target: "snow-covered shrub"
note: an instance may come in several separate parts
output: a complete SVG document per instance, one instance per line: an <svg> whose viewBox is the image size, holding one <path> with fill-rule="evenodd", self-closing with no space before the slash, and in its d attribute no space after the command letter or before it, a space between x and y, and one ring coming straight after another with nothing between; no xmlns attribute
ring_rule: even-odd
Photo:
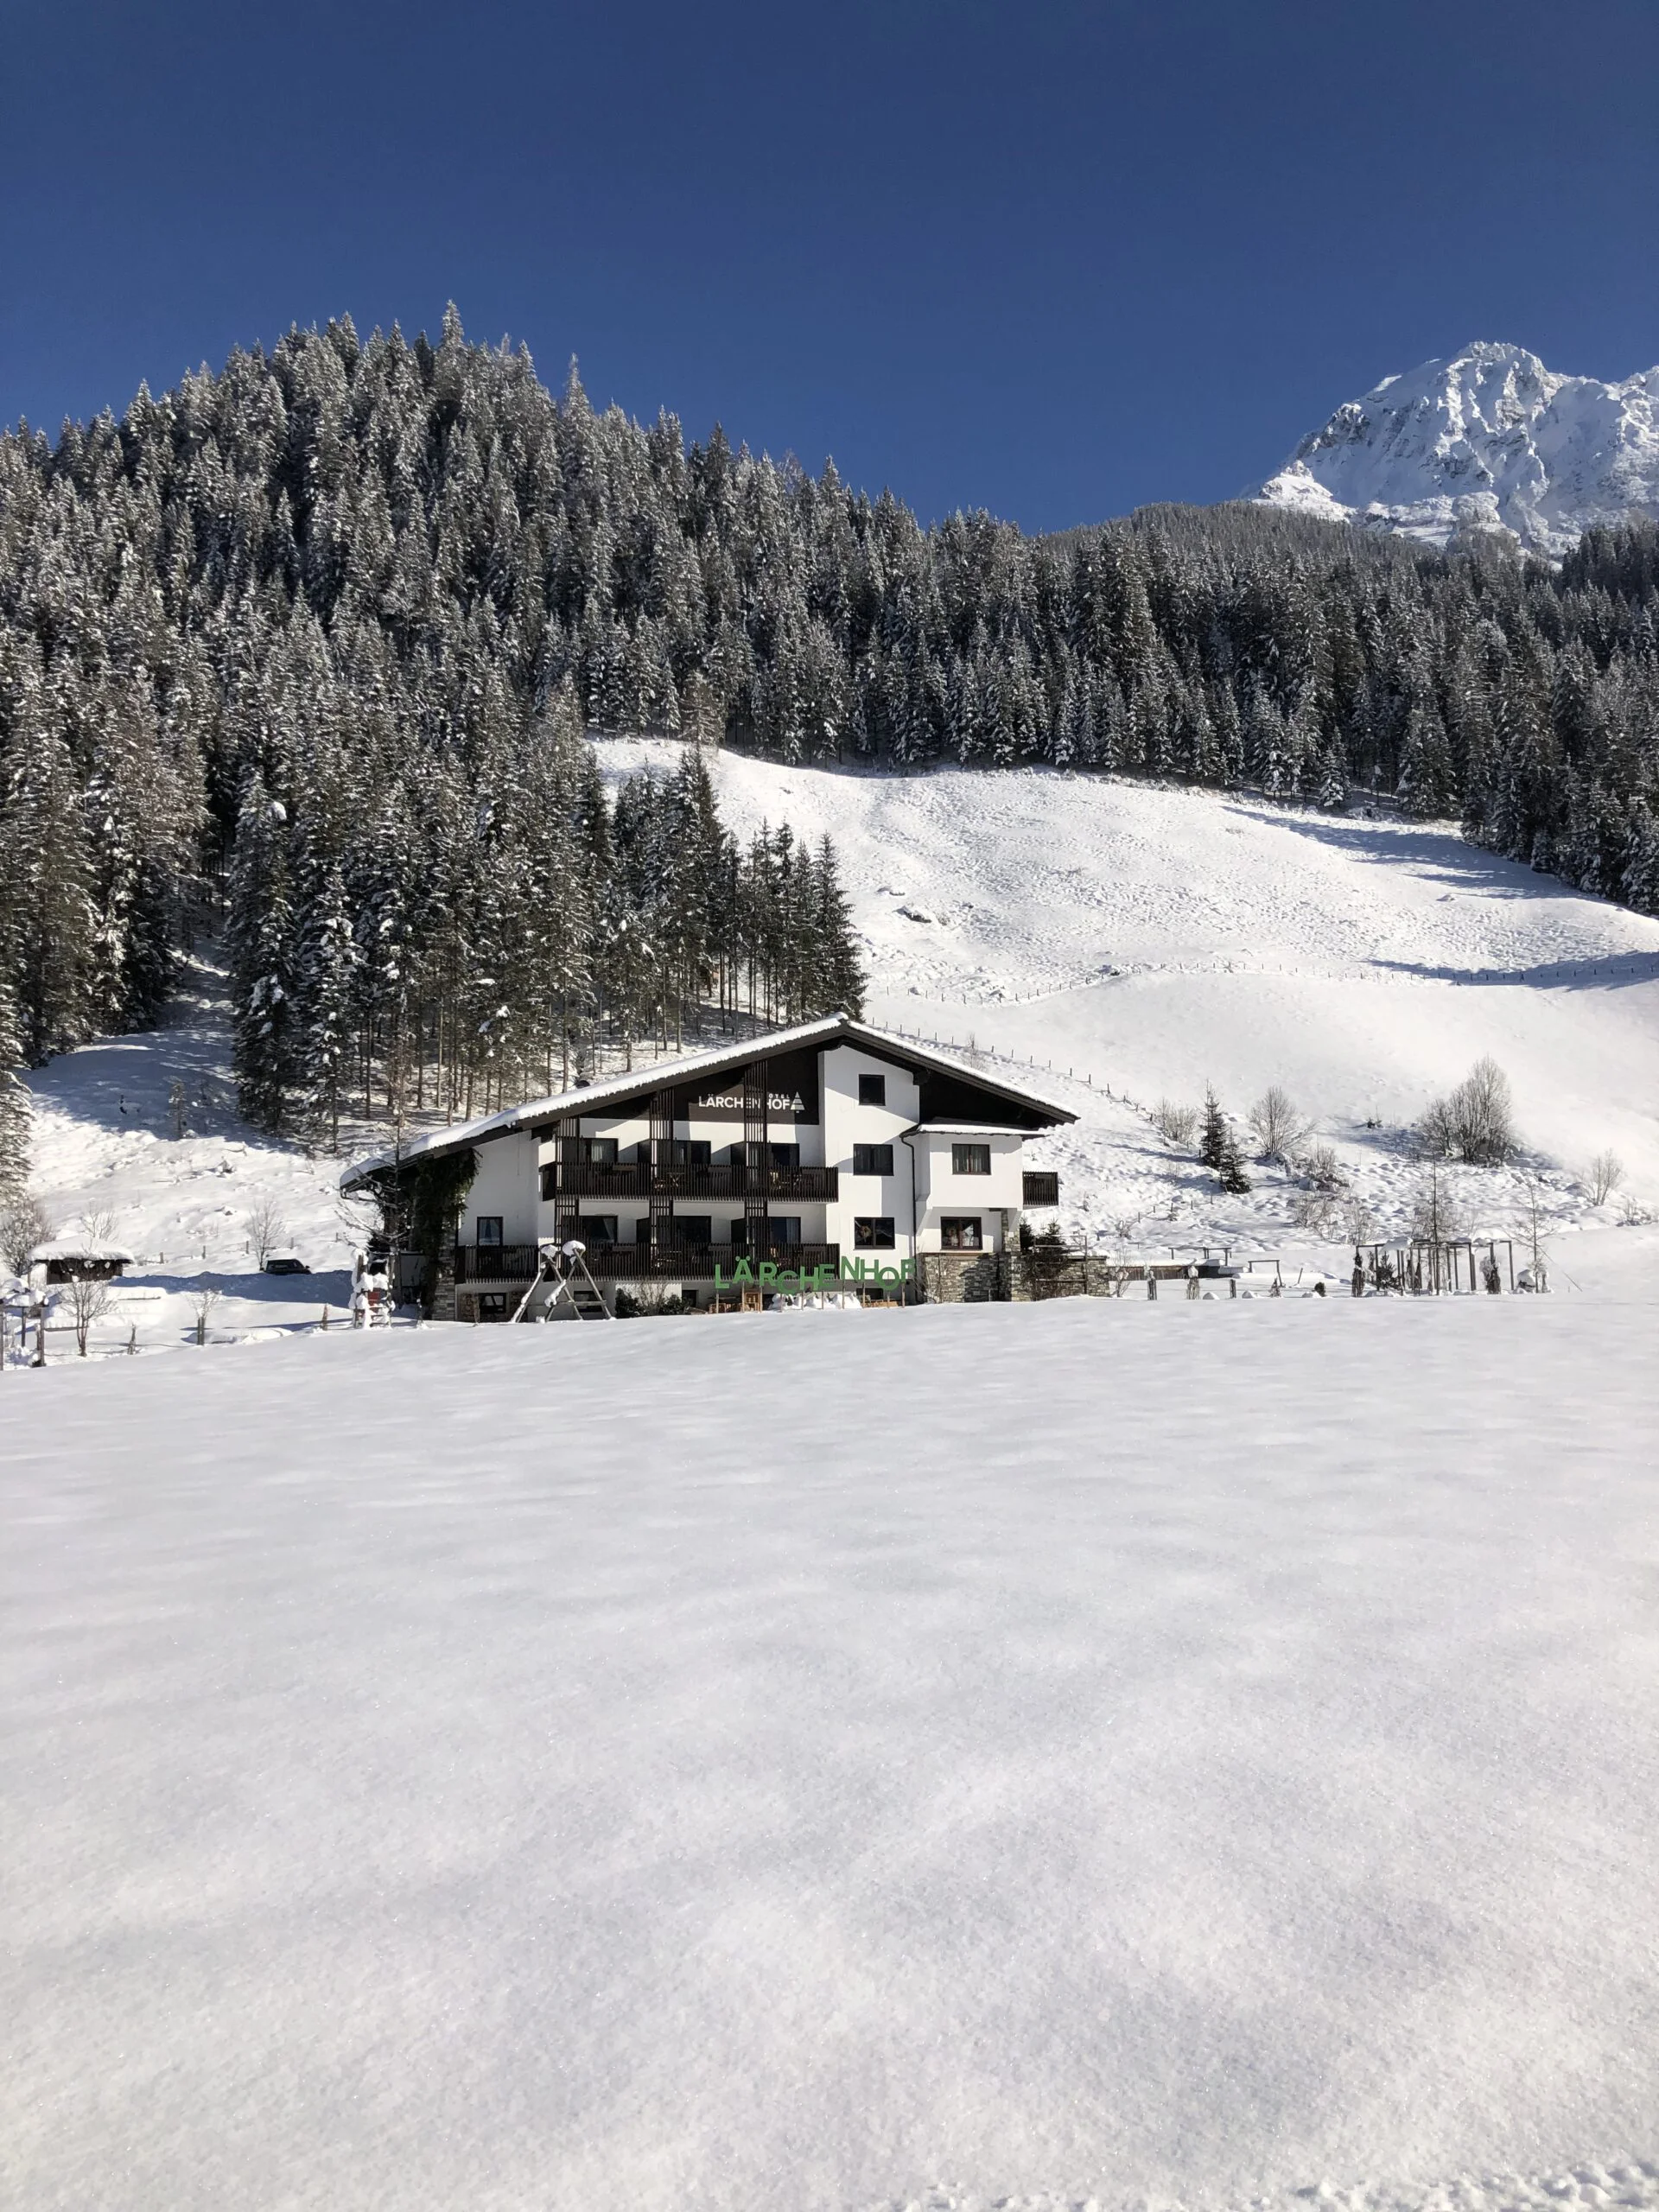
<svg viewBox="0 0 1659 2212"><path fill-rule="evenodd" d="M1328 1144L1319 1144L1308 1147L1297 1155L1294 1163L1296 1173L1310 1192L1332 1193L1343 1189L1345 1181L1334 1148Z"/></svg>
<svg viewBox="0 0 1659 2212"><path fill-rule="evenodd" d="M1197 1108L1179 1104L1167 1099L1160 1099L1151 1110L1150 1119L1154 1128L1166 1141L1178 1146L1190 1145L1198 1129L1199 1116Z"/></svg>
<svg viewBox="0 0 1659 2212"><path fill-rule="evenodd" d="M1290 1154L1306 1135L1307 1129L1287 1092L1280 1084L1270 1085L1249 1109L1249 1124L1258 1143L1260 1156L1265 1160L1287 1162Z"/></svg>
<svg viewBox="0 0 1659 2212"><path fill-rule="evenodd" d="M1489 1056L1478 1061L1468 1075L1451 1093L1432 1104L1418 1124L1417 1137L1423 1152L1435 1158L1458 1158L1474 1165L1497 1166L1504 1164L1517 1147L1508 1077Z"/></svg>
<svg viewBox="0 0 1659 2212"><path fill-rule="evenodd" d="M1624 1183L1624 1168L1618 1155L1609 1149L1598 1154L1590 1163L1588 1179L1592 1204L1599 1207Z"/></svg>

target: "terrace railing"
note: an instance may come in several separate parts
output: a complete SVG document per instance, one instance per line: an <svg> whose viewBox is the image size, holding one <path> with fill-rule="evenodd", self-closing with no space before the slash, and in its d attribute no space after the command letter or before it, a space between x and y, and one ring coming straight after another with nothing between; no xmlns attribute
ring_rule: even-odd
<svg viewBox="0 0 1659 2212"><path fill-rule="evenodd" d="M579 1197L621 1198L660 1196L693 1199L741 1200L752 1197L810 1202L833 1202L838 1196L838 1170L830 1167L652 1166L631 1163L608 1166L582 1163L559 1166L555 1185L550 1170L543 1170L543 1197L551 1197L556 1191Z"/></svg>
<svg viewBox="0 0 1659 2212"><path fill-rule="evenodd" d="M746 1254L742 1247L664 1243L659 1244L588 1244L584 1256L589 1271L601 1281L711 1279L717 1263L727 1275ZM537 1245L461 1246L454 1248L456 1286L527 1286L535 1277L540 1259ZM753 1262L765 1258L792 1270L839 1263L840 1247L835 1244L779 1245L748 1255Z"/></svg>

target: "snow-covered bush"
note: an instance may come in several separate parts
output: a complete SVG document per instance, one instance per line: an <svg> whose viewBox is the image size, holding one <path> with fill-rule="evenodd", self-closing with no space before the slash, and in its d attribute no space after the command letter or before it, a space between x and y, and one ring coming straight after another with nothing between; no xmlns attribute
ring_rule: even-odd
<svg viewBox="0 0 1659 2212"><path fill-rule="evenodd" d="M1167 1099L1160 1099L1151 1110L1149 1117L1154 1128L1166 1141L1178 1146L1190 1146L1198 1129L1199 1116L1197 1108L1179 1104Z"/></svg>
<svg viewBox="0 0 1659 2212"><path fill-rule="evenodd" d="M1257 1141L1261 1159L1287 1163L1290 1155L1309 1132L1287 1092L1280 1084L1271 1084L1249 1109L1249 1124Z"/></svg>
<svg viewBox="0 0 1659 2212"><path fill-rule="evenodd" d="M1510 1088L1506 1075L1490 1057L1478 1059L1466 1077L1452 1092L1432 1104L1418 1124L1417 1137L1423 1152L1434 1158L1458 1158L1474 1165L1497 1166L1504 1164L1518 1147L1513 1122Z"/></svg>

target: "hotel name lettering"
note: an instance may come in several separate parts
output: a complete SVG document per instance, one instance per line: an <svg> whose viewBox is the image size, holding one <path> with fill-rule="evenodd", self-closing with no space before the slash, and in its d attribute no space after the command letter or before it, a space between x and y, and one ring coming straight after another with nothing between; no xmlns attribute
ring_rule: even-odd
<svg viewBox="0 0 1659 2212"><path fill-rule="evenodd" d="M716 1262L714 1270L715 1292L747 1287L787 1294L828 1292L846 1284L897 1288L915 1281L915 1260L908 1256L890 1263L842 1256L838 1263L826 1262L801 1269L774 1261L751 1262L746 1257L739 1259L728 1276Z"/></svg>
<svg viewBox="0 0 1659 2212"><path fill-rule="evenodd" d="M731 1093L698 1095L693 1101L694 1110L699 1113L741 1116L745 1109L745 1097L741 1091ZM768 1114L805 1116L809 1111L801 1092L769 1091L766 1101Z"/></svg>

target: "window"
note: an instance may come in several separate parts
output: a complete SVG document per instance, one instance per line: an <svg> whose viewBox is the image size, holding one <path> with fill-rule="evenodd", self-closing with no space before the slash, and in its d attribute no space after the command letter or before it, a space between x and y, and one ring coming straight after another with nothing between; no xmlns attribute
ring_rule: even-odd
<svg viewBox="0 0 1659 2212"><path fill-rule="evenodd" d="M479 1247L500 1248L504 1243L504 1217L480 1217L476 1220L476 1243Z"/></svg>
<svg viewBox="0 0 1659 2212"><path fill-rule="evenodd" d="M615 1138L589 1137L580 1140L583 1164L609 1167L618 1165L618 1141Z"/></svg>
<svg viewBox="0 0 1659 2212"><path fill-rule="evenodd" d="M544 1200L552 1200L557 1194L557 1166L551 1161L542 1165L540 1168L540 1196Z"/></svg>
<svg viewBox="0 0 1659 2212"><path fill-rule="evenodd" d="M991 1172L991 1151L989 1144L969 1143L952 1143L951 1151L952 1173L957 1175L989 1175Z"/></svg>
<svg viewBox="0 0 1659 2212"><path fill-rule="evenodd" d="M712 1243L712 1217L675 1216L662 1224L664 1242L681 1246L707 1246Z"/></svg>
<svg viewBox="0 0 1659 2212"><path fill-rule="evenodd" d="M504 1293L482 1293L478 1297L478 1319L482 1323L505 1322L508 1318L508 1295Z"/></svg>
<svg viewBox="0 0 1659 2212"><path fill-rule="evenodd" d="M584 1244L594 1246L614 1245L617 1242L617 1216L589 1216L584 1215L580 1217L578 1233Z"/></svg>
<svg viewBox="0 0 1659 2212"><path fill-rule="evenodd" d="M751 1151L754 1154L756 1166L765 1162L774 1169L792 1169L800 1166L800 1147L798 1142L776 1142L763 1147L760 1146L747 1147L741 1143L734 1143L730 1149L733 1166L742 1166L748 1160Z"/></svg>
<svg viewBox="0 0 1659 2212"><path fill-rule="evenodd" d="M983 1249L982 1224L979 1217L944 1217L941 1222L942 1248L945 1250L979 1250Z"/></svg>
<svg viewBox="0 0 1659 2212"><path fill-rule="evenodd" d="M859 1103L862 1106L886 1106L886 1079L883 1074L861 1073L859 1077Z"/></svg>
<svg viewBox="0 0 1659 2212"><path fill-rule="evenodd" d="M893 1148L891 1145L855 1144L852 1172L858 1176L887 1177L893 1173Z"/></svg>
<svg viewBox="0 0 1659 2212"><path fill-rule="evenodd" d="M1058 1177L1056 1172L1026 1171L1022 1179L1022 1204L1028 1207L1054 1206L1058 1204Z"/></svg>
<svg viewBox="0 0 1659 2212"><path fill-rule="evenodd" d="M893 1217L861 1217L854 1219L854 1242L855 1249L893 1249L895 1243Z"/></svg>
<svg viewBox="0 0 1659 2212"><path fill-rule="evenodd" d="M711 1142L706 1140L681 1140L676 1139L659 1143L658 1151L659 1164L665 1166L680 1167L708 1167L711 1160Z"/></svg>
<svg viewBox="0 0 1659 2212"><path fill-rule="evenodd" d="M762 1249L799 1246L801 1243L801 1219L798 1217L768 1216L762 1229ZM735 1218L731 1223L731 1239L734 1252L753 1255L756 1249L749 1241L749 1224L745 1218Z"/></svg>

